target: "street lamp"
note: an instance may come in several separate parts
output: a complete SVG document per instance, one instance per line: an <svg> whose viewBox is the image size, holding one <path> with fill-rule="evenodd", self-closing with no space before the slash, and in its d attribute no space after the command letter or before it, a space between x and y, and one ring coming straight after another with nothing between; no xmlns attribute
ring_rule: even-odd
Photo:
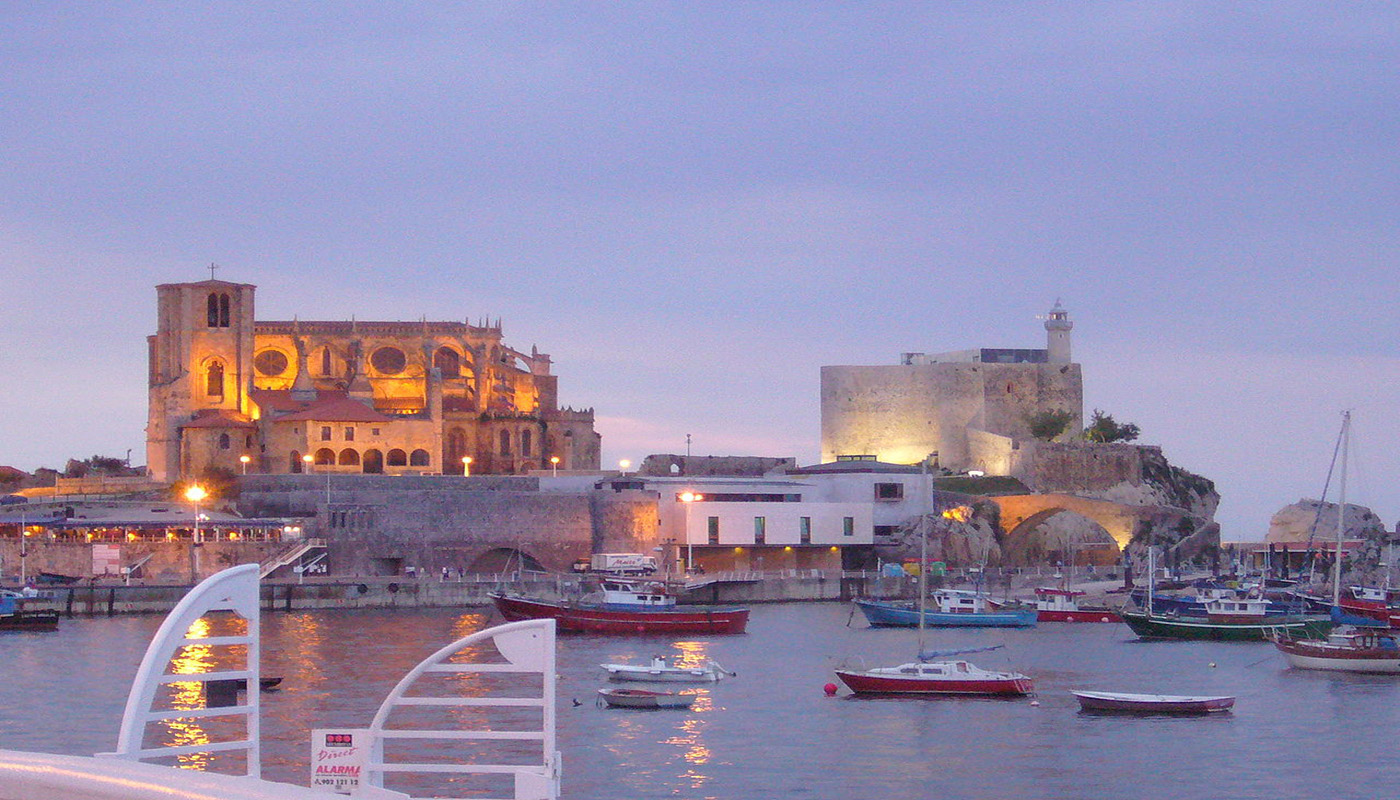
<svg viewBox="0 0 1400 800"><path fill-rule="evenodd" d="M198 553L197 549L201 544L201 518L199 508L200 502L208 497L208 492L201 486L195 484L188 487L185 492L185 497L193 504L194 514L194 524L190 554L190 562L191 584L197 583L198 578Z"/></svg>
<svg viewBox="0 0 1400 800"><path fill-rule="evenodd" d="M240 456L239 460L241 464L241 474L246 475L248 466L251 461L251 457L245 454L245 455Z"/></svg>
<svg viewBox="0 0 1400 800"><path fill-rule="evenodd" d="M630 468L631 464L630 460L626 459L619 460L620 471L623 477L626 475L629 468Z"/></svg>
<svg viewBox="0 0 1400 800"><path fill-rule="evenodd" d="M464 477L470 477L470 465L473 460L470 456L464 456L460 459L463 465L463 473Z"/></svg>
<svg viewBox="0 0 1400 800"><path fill-rule="evenodd" d="M694 572L692 535L690 529L690 510L691 504L704 499L702 494L686 491L680 495L680 499L685 505L685 536L687 549L686 566L686 572Z"/></svg>
<svg viewBox="0 0 1400 800"><path fill-rule="evenodd" d="M560 460L558 456L552 456L550 460L552 471L552 477L557 477L557 470Z"/></svg>

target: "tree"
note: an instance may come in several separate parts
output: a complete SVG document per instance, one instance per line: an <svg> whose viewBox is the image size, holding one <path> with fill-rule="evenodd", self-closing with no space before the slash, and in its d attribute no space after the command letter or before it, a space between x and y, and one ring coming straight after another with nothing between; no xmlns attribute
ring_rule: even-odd
<svg viewBox="0 0 1400 800"><path fill-rule="evenodd" d="M1028 416L1026 421L1031 435L1035 438L1044 441L1050 441L1063 434L1074 418L1074 414L1066 410L1044 410Z"/></svg>
<svg viewBox="0 0 1400 800"><path fill-rule="evenodd" d="M1130 423L1119 424L1109 415L1096 408L1092 414L1091 421L1084 431L1083 435L1086 440L1098 443L1129 442L1137 439L1140 434L1140 429L1138 425Z"/></svg>

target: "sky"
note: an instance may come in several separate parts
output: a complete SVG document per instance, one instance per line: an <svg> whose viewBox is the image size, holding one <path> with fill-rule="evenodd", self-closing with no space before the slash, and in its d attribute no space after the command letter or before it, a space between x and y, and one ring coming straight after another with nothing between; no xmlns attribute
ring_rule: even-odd
<svg viewBox="0 0 1400 800"><path fill-rule="evenodd" d="M1388 3L1226 2L1132 3L218 3L0 3L0 375L0 463L30 470L96 454L144 460L146 336L155 331L155 284L218 278L256 284L259 319L502 319L507 344L552 354L562 404L596 409L605 466L662 452L725 455L820 457L819 372L821 365L897 363L900 352L1045 346L1041 316L1060 298L1074 322L1074 360L1084 365L1085 405L1132 423L1175 464L1216 482L1224 539L1259 540L1279 508L1322 491L1344 409L1355 415L1348 501L1368 505L1392 528L1400 514L1400 365L1395 268L1399 261L1400 8Z"/></svg>

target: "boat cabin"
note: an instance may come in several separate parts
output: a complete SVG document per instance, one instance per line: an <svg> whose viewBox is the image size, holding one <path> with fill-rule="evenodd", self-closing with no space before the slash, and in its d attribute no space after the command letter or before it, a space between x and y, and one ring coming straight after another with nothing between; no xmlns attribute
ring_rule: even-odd
<svg viewBox="0 0 1400 800"><path fill-rule="evenodd" d="M1267 599L1257 598L1221 597L1209 600L1204 603L1208 620L1216 622L1256 622L1261 620L1265 617L1269 603Z"/></svg>
<svg viewBox="0 0 1400 800"><path fill-rule="evenodd" d="M945 589L933 592L933 598L937 604L937 610L941 613L984 613L988 611L988 606L986 596L975 592Z"/></svg>
<svg viewBox="0 0 1400 800"><path fill-rule="evenodd" d="M960 674L970 674L972 670L971 665L965 661L944 661L932 663L906 664L898 668L899 674L913 676L939 677Z"/></svg>
<svg viewBox="0 0 1400 800"><path fill-rule="evenodd" d="M613 580L606 580L600 585L603 605L631 608L659 609L670 608L676 606L676 598L665 589L664 585L657 583L643 583Z"/></svg>
<svg viewBox="0 0 1400 800"><path fill-rule="evenodd" d="M1066 590L1047 588L1039 588L1035 590L1037 611L1079 611L1078 598L1085 596L1086 592L1075 590Z"/></svg>

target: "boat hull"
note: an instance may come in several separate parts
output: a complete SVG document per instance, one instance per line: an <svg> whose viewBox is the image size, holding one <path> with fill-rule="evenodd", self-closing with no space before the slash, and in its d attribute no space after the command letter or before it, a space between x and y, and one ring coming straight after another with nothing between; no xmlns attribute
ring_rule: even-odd
<svg viewBox="0 0 1400 800"><path fill-rule="evenodd" d="M1322 642L1280 640L1275 642L1276 648L1283 653L1290 666L1301 669L1380 674L1400 674L1400 651L1382 648L1364 649L1340 647Z"/></svg>
<svg viewBox="0 0 1400 800"><path fill-rule="evenodd" d="M748 609L738 608L655 611L625 611L540 601L514 596L491 594L493 601L502 615L509 621L546 618L557 620L558 629L579 632L618 634L740 634L745 632L749 613Z"/></svg>
<svg viewBox="0 0 1400 800"><path fill-rule="evenodd" d="M640 709L687 708L693 704L696 696L692 694L680 694L628 689L599 689L599 697L609 707Z"/></svg>
<svg viewBox="0 0 1400 800"><path fill-rule="evenodd" d="M658 670L639 667L627 668L618 668L614 665L605 665L604 669L609 673L609 679L616 682L685 683L717 682L723 674L710 670Z"/></svg>
<svg viewBox="0 0 1400 800"><path fill-rule="evenodd" d="M992 679L955 679L934 680L923 678L904 678L882 675L871 675L864 672L836 670L837 677L854 693L863 694L975 695L994 695L1015 696L1028 694L1033 691L1032 679L1020 676Z"/></svg>
<svg viewBox="0 0 1400 800"><path fill-rule="evenodd" d="M1170 714L1207 714L1227 711L1233 707L1235 700L1233 696L1198 697L1186 696L1151 695L1077 691L1070 691L1079 701L1082 710L1096 712Z"/></svg>
<svg viewBox="0 0 1400 800"><path fill-rule="evenodd" d="M6 631L29 632L48 632L57 630L60 612L52 610L22 610L11 614L0 615L0 632Z"/></svg>
<svg viewBox="0 0 1400 800"><path fill-rule="evenodd" d="M1297 639L1321 638L1332 628L1332 621L1325 617L1268 617L1267 621L1234 623L1228 622L1212 622L1203 617L1172 617L1146 614L1141 612L1123 612L1123 621L1142 639L1175 639L1229 641L1263 641L1281 634Z"/></svg>
<svg viewBox="0 0 1400 800"><path fill-rule="evenodd" d="M925 610L923 614L925 627L1028 627L1036 625L1037 615L1036 609L1009 609L1005 610L971 613L951 613ZM894 603L866 600L855 600L870 625L876 627L918 627L920 619L920 611L915 607Z"/></svg>
<svg viewBox="0 0 1400 800"><path fill-rule="evenodd" d="M1123 622L1122 618L1117 612L1107 609L1100 609L1084 608L1072 610L1038 610L1037 615L1038 622L1061 622L1094 623Z"/></svg>

